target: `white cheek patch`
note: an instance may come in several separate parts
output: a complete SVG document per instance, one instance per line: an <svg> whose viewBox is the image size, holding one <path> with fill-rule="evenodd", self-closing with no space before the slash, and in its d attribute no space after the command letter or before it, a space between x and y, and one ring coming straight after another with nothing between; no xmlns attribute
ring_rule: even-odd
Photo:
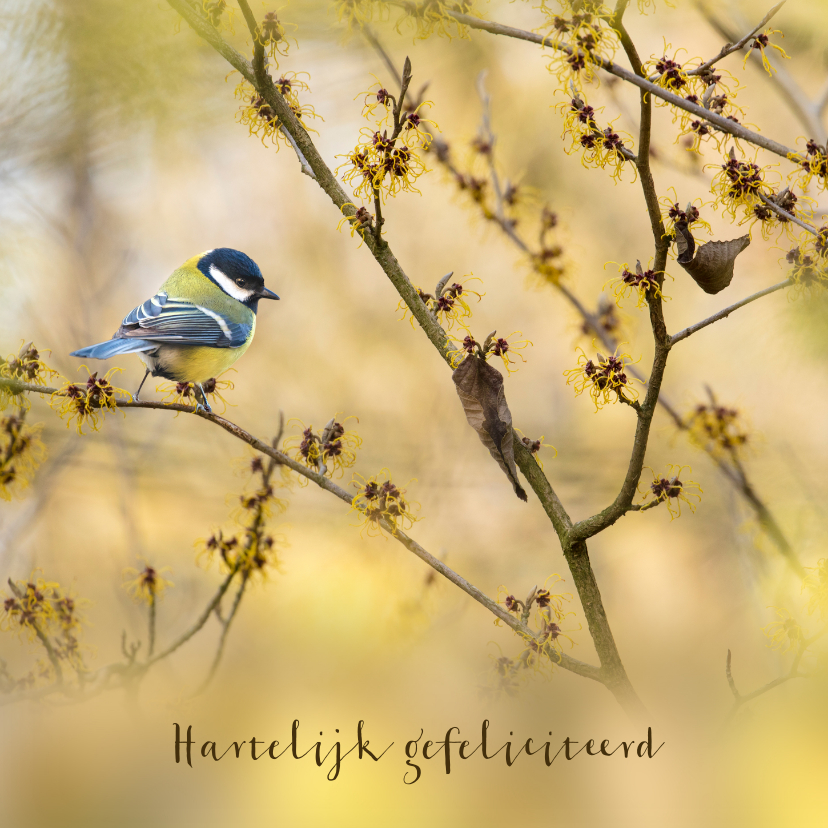
<svg viewBox="0 0 828 828"><path fill-rule="evenodd" d="M210 265L210 275L222 289L226 293L241 302L247 301L254 295L254 291L241 288L231 279L214 265Z"/></svg>

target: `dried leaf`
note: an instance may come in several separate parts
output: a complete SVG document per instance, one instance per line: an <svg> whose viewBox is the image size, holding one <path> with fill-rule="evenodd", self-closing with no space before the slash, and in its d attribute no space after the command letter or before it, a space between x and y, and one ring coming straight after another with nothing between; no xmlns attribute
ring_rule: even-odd
<svg viewBox="0 0 828 828"><path fill-rule="evenodd" d="M726 242L715 241L706 243L696 248L694 239L685 223L677 223L675 237L678 253L677 260L703 290L709 294L715 294L726 288L733 279L735 258L750 244L750 236L748 235Z"/></svg>
<svg viewBox="0 0 828 828"><path fill-rule="evenodd" d="M502 373L477 356L468 356L453 373L453 378L468 421L498 464L511 481L516 495L524 502L528 498L518 479L514 456L512 417L505 398Z"/></svg>

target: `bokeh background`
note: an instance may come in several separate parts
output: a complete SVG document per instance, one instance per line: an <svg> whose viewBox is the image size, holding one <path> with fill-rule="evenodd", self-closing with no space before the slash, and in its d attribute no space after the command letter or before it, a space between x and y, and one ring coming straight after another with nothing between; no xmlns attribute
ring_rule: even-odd
<svg viewBox="0 0 828 828"><path fill-rule="evenodd" d="M472 741L487 717L497 738L644 739L602 687L565 672L527 677L517 695L494 692L493 658L519 653L519 641L482 609L390 540L363 537L344 504L313 486L295 489L278 525L289 541L279 573L246 597L212 688L191 700L215 650L219 628L213 623L149 675L134 699L113 691L80 703L21 703L0 708L2 823L9 826L286 825L524 825L817 826L825 820L825 680L793 681L760 698L725 728L732 700L723 669L730 648L739 689L751 691L788 670L790 657L769 649L761 628L776 618L771 606L801 609L800 587L716 467L658 414L647 464L687 463L705 492L698 509L672 522L665 508L627 517L591 543L592 558L616 639L663 751L652 761L579 757L547 768L536 759L457 762L448 778L439 759L426 763L417 785L404 786L402 744L423 730L434 740L455 724ZM397 295L365 248L338 227L338 213L287 151L265 146L239 125L229 68L159 1L4 0L0 53L0 328L4 354L33 339L65 376L77 376L71 349L102 340L187 257L214 246L238 247L253 257L283 301L261 309L254 345L237 367L227 416L264 439L276 432L279 411L320 427L335 413L358 416L359 473L387 468L421 506L413 537L487 593L522 595L557 572L574 593L556 538L535 498L521 504L466 422L449 376L426 338L399 319ZM145 638L146 617L122 589L123 570L144 560L173 569L158 619L161 644L187 628L214 590L219 576L195 564L194 542L227 522L245 447L205 421L148 410L109 417L100 432L81 437L35 400L49 455L24 499L0 506L0 575L24 580L35 567L90 601L84 642L93 668L120 658L120 636ZM634 425L631 412L616 405L596 414L588 398L575 398L562 373L576 362L579 323L555 289L537 284L504 238L477 216L446 174L437 169L420 179L422 194L397 197L386 207L388 241L413 282L429 289L449 270L482 278L486 296L474 309L474 334L521 330L534 344L505 386L516 426L558 448L546 472L574 518L606 506L623 479ZM411 55L415 87L428 80L432 116L462 161L482 118L474 83L485 69L501 171L559 213L570 290L593 305L618 262L648 260L651 242L640 189L565 155L557 85L537 47L476 32L467 39L417 41L384 23L376 28L397 64ZM808 567L825 555L828 385L826 303L776 294L682 342L672 354L664 391L685 410L706 398L705 386L746 414L753 431L748 471ZM310 73L319 149L331 165L357 142L363 93L378 79L392 83L376 53L357 35L348 36L327 3L295 1L277 11L298 41L280 68ZM172 723L192 724L197 740L288 739L295 717L306 734L339 730L350 747L360 718L373 745L397 743L378 765L348 758L334 783L307 758L174 765ZM784 239L778 246L755 235L725 293L707 297L673 264L666 313L673 332L783 278ZM791 0L774 21L792 58L788 69L810 96L824 83L828 3ZM693 56L714 54L722 43L692 3L660 4L648 17L628 16L641 54L664 54L665 41ZM670 116L656 114L654 175L661 195L709 199L710 170L675 142ZM728 66L746 86L739 99L754 124L789 146L804 132L767 76L733 56ZM631 133L637 93L605 82L589 98ZM647 371L651 350L645 315L628 306L628 349ZM4 633L0 653L12 673L25 674L37 656L34 646ZM529 29L541 22L531 4L491 2L489 17ZM573 656L595 662L577 598L572 600ZM122 386L134 389L143 371L137 358L123 358ZM717 239L742 234L708 209ZM746 2L735 8L753 19L766 8Z"/></svg>

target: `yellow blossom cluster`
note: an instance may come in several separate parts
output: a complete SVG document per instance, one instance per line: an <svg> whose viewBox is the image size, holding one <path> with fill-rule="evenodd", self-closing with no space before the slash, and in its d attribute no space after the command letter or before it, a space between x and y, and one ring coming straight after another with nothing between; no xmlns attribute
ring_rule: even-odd
<svg viewBox="0 0 828 828"><path fill-rule="evenodd" d="M628 354L619 354L617 350L614 354L607 357L598 354L594 360L588 358L581 348L577 366L564 372L567 379L567 385L572 384L577 396L587 390L595 405L597 411L605 405L619 401L630 405L637 399L638 391L632 384L634 378L628 377L626 370L631 358Z"/></svg>
<svg viewBox="0 0 828 828"><path fill-rule="evenodd" d="M660 476L652 469L648 467L653 476L653 480L643 493L642 503L646 503L649 498L654 498L645 508L650 508L661 503L666 503L672 520L680 516L682 502L687 504L693 513L701 497L702 490L698 484L692 481L682 480L684 470L691 472L690 466L680 466L670 465L666 476Z"/></svg>
<svg viewBox="0 0 828 828"><path fill-rule="evenodd" d="M377 90L371 89L365 95L364 117L371 122L371 126L361 128L358 145L349 154L338 156L346 159L336 170L345 170L342 177L352 188L355 196L364 200L382 201L403 191L420 193L414 183L422 174L428 171L417 151L427 151L433 137L426 125L436 126L433 122L422 117L421 110L432 105L426 100L415 107L406 111L398 100L380 85Z"/></svg>
<svg viewBox="0 0 828 828"><path fill-rule="evenodd" d="M288 544L283 534L270 532L268 521L275 513L284 513L288 506L288 500L276 496L277 489L288 490L291 484L288 467L278 465L281 480L273 480L278 463L257 453L245 463L245 472L248 482L244 492L237 496L237 505L232 514L234 526L229 530L217 529L207 538L196 542L197 560L209 566L217 557L224 572L239 572L246 578L257 576L263 581L267 580L269 573L280 568L279 550Z"/></svg>
<svg viewBox="0 0 828 828"><path fill-rule="evenodd" d="M564 606L573 599L571 593L557 593L553 591L556 585L564 580L557 574L552 574L541 588L535 587L525 600L521 600L502 586L498 589L498 603L538 633L534 638L519 634L524 644L523 650L515 657L501 656L493 658L495 688L513 695L517 691L521 677L528 675L528 670L535 672L545 672L550 676L554 668L555 656L549 654L550 649L562 653L564 641L570 649L575 643L569 634L581 628L568 628L568 619L576 614L571 611L567 611ZM495 619L495 624L499 626L502 622ZM547 658L541 657L546 652Z"/></svg>
<svg viewBox="0 0 828 828"><path fill-rule="evenodd" d="M3 602L0 614L0 630L24 635L31 641L38 640L51 659L66 662L76 669L84 669L80 640L84 619L79 610L88 602L72 595L55 582L49 582L33 573L28 581L9 581L11 594L0 593ZM43 678L54 679L51 667L44 672Z"/></svg>
<svg viewBox="0 0 828 828"><path fill-rule="evenodd" d="M0 357L0 380L44 386L47 380L59 376L57 372L47 366L38 350L31 341L22 345L17 354L11 354L4 358ZM5 410L10 404L14 404L21 408L28 408L29 404L28 398L25 393L14 393L9 385L0 384L0 411Z"/></svg>
<svg viewBox="0 0 828 828"><path fill-rule="evenodd" d="M738 123L745 118L744 110L735 103L736 94L742 89L734 76L718 66L705 67L700 58L678 61L680 51L668 55L669 45L665 43L664 51L660 56L654 55L644 65L644 72L650 81L664 89L710 112ZM700 153L701 142L712 140L718 149L729 135L707 120L655 96L656 105L672 107L673 122L679 121L679 133L677 140L686 135L693 136L688 150ZM697 65L688 66L691 61Z"/></svg>
<svg viewBox="0 0 828 828"><path fill-rule="evenodd" d="M790 175L788 180L797 179L801 187L805 190L815 179L818 190L823 191L828 187L828 147L824 144L820 144L813 139L807 139L804 153L790 155L789 159L798 166Z"/></svg>
<svg viewBox="0 0 828 828"><path fill-rule="evenodd" d="M356 460L356 452L362 444L362 439L354 430L346 430L345 425L350 419L358 420L353 416L344 418L341 422L337 420L335 415L317 435L312 424L307 427L299 420L292 420L301 430L301 434L292 436L285 441L284 451L309 468L331 478L342 475L345 469L352 467ZM307 485L307 480L300 477L300 485Z"/></svg>
<svg viewBox="0 0 828 828"><path fill-rule="evenodd" d="M220 32L225 31L235 34L234 24L234 20L237 10L233 7L228 5L226 0L202 0L202 11L208 19L213 27Z"/></svg>
<svg viewBox="0 0 828 828"><path fill-rule="evenodd" d="M755 216L755 208L763 203L761 196L772 192L765 179L766 171L754 162L735 157L735 151L733 147L723 164L717 165L718 171L713 178L711 185L711 191L716 198L714 203L714 207L723 206L725 213L736 221L738 209L742 211L744 217L749 218Z"/></svg>
<svg viewBox="0 0 828 828"><path fill-rule="evenodd" d="M421 288L417 287L417 292L420 298L429 310L437 319L445 330L451 330L455 324L468 332L467 320L471 318L472 310L469 304L470 297L477 297L478 303L482 298L483 294L468 287L469 282L483 282L478 278L469 274L462 277L462 282L450 281L454 273L450 273L437 284L434 294L427 293ZM414 315L409 316L410 312L404 300L400 300L396 309L403 311L401 321L408 318L414 328Z"/></svg>
<svg viewBox="0 0 828 828"><path fill-rule="evenodd" d="M40 437L42 425L29 426L25 421L26 410L21 407L17 415L0 416L0 498L9 501L13 495L18 495L30 483L35 471L45 456L45 447Z"/></svg>
<svg viewBox="0 0 828 828"><path fill-rule="evenodd" d="M165 573L170 572L170 566L159 569L147 563L140 571L134 568L126 568L123 573L124 581L123 586L132 599L138 603L155 604L163 595L166 589L175 585L164 577Z"/></svg>
<svg viewBox="0 0 828 828"><path fill-rule="evenodd" d="M546 0L542 0L540 10L545 15L544 34L544 46L550 72L556 76L562 88L573 84L579 88L585 83L591 83L595 78L596 70L602 63L613 59L619 43L618 34L611 26L612 9L598 0L563 0L552 5Z"/></svg>
<svg viewBox="0 0 828 828"><path fill-rule="evenodd" d="M610 168L614 180L619 181L626 162L632 157L632 138L626 133L616 133L611 124L601 131L595 119L596 111L579 96L575 96L570 101L558 104L556 108L563 114L564 120L563 136L571 136L571 144L565 151L570 154L576 151L581 151L581 161L584 167ZM633 163L632 168L636 177L637 169Z"/></svg>
<svg viewBox="0 0 828 828"><path fill-rule="evenodd" d="M83 427L86 423L95 431L99 430L99 424L106 414L117 410L119 399L130 399L131 395L123 389L113 386L110 381L113 373L123 369L113 368L100 378L97 373L90 373L86 382L82 384L67 383L51 396L50 406L57 411L60 417L65 419L68 427L74 421L79 435L83 433Z"/></svg>
<svg viewBox="0 0 828 828"><path fill-rule="evenodd" d="M194 382L178 382L176 383L163 383L157 390L163 394L162 400L167 403L191 406L195 410L200 403L199 395ZM228 404L222 392L226 392L234 389L234 383L230 380L225 380L220 378L210 378L200 385L214 407L216 399L223 405L221 413L225 412Z"/></svg>
<svg viewBox="0 0 828 828"><path fill-rule="evenodd" d="M526 360L521 352L533 344L530 340L514 338L522 335L522 331L514 331L505 337L496 337L497 331L493 331L486 339L482 345L469 333L461 341L453 337L448 337L451 341L457 343L458 347L450 353L452 368L456 369L459 364L469 355L474 354L487 360L493 356L501 358L508 375L517 370L513 357L519 357L524 364Z"/></svg>
<svg viewBox="0 0 828 828"><path fill-rule="evenodd" d="M803 232L799 240L799 244L786 253L786 261L790 266L789 277L794 283L791 293L793 297L804 294L811 295L824 291L828 286L828 224L819 229L818 233Z"/></svg>
<svg viewBox="0 0 828 828"><path fill-rule="evenodd" d="M611 280L609 284L614 295L618 308L622 307L621 302L630 294L635 295L637 302L636 307L641 309L647 302L648 298L652 297L669 298L664 296L658 279L659 275L664 276L663 272L656 272L651 269L644 270L638 260L634 270L630 270L627 263L618 265L619 276Z"/></svg>
<svg viewBox="0 0 828 828"><path fill-rule="evenodd" d="M793 650L799 650L804 642L804 635L802 626L787 609L773 608L777 615L777 619L767 625L762 629L768 640L768 647L784 653Z"/></svg>
<svg viewBox="0 0 828 828"><path fill-rule="evenodd" d="M278 149L281 143L289 144L289 140L283 132L280 118L259 94L252 84L243 78L235 89L235 97L242 102L237 117L238 122L248 127L250 136L255 135L264 143L268 141ZM311 105L300 103L298 92L309 91L309 85L301 76L310 78L307 73L286 72L273 82L275 87L284 98L293 113L306 130L312 131L307 119L318 117Z"/></svg>
<svg viewBox="0 0 828 828"><path fill-rule="evenodd" d="M738 410L714 403L697 405L683 420L683 426L686 430L691 443L716 458L727 457L740 459L749 443L749 433Z"/></svg>
<svg viewBox="0 0 828 828"><path fill-rule="evenodd" d="M418 509L419 505L405 498L407 490L393 483L388 469L382 469L378 474L365 478L354 472L352 483L358 490L352 500L351 509L359 515L361 528L370 536L381 535L390 528L391 533L396 535L399 530L407 530L420 519L413 514L413 509Z"/></svg>

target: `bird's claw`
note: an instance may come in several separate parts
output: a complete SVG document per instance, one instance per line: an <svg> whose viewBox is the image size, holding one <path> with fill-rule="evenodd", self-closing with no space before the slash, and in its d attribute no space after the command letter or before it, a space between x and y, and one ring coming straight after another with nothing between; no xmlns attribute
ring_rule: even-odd
<svg viewBox="0 0 828 828"><path fill-rule="evenodd" d="M204 404L197 402L195 409L195 413L203 412L208 413L212 413L212 409L209 404L205 400Z"/></svg>

